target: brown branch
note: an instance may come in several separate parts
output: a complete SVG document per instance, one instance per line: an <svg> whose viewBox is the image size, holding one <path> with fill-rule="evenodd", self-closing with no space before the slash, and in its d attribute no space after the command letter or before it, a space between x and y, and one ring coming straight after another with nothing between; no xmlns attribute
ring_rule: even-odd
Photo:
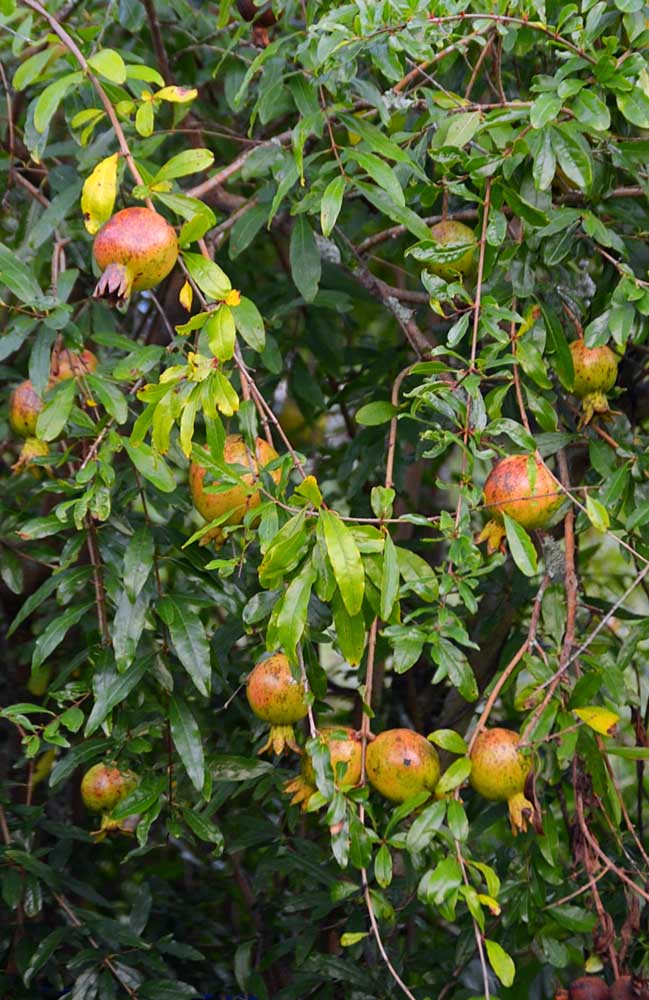
<svg viewBox="0 0 649 1000"><path fill-rule="evenodd" d="M141 0L146 11L148 21L154 50L156 55L156 59L162 76L167 84L174 84L174 79L170 67L160 27L153 0Z"/></svg>
<svg viewBox="0 0 649 1000"><path fill-rule="evenodd" d="M96 530L92 516L88 514L86 518L87 536L87 546L92 567L98 621L103 644L107 646L111 644L111 640L106 608L106 596L103 579L101 560L97 545Z"/></svg>

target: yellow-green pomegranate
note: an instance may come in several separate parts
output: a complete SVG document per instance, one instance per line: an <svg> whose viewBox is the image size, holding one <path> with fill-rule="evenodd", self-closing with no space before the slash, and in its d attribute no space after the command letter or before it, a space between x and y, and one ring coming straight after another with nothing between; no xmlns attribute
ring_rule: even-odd
<svg viewBox="0 0 649 1000"><path fill-rule="evenodd" d="M518 733L502 728L493 728L482 731L475 741L470 756L472 767L470 777L470 783L474 790L483 797L489 800L508 802L511 827L514 834L527 829L528 821L533 818L534 808L524 795L525 785L530 769L529 759L525 757L519 748L520 737Z"/></svg>
<svg viewBox="0 0 649 1000"><path fill-rule="evenodd" d="M583 340L579 339L570 344L574 370L573 392L582 402L582 416L581 425L587 424L595 414L606 414L610 412L606 394L615 384L617 377L619 360L617 355L606 345L588 349Z"/></svg>
<svg viewBox="0 0 649 1000"><path fill-rule="evenodd" d="M438 754L429 741L416 732L406 729L392 729L379 734L366 748L366 771L369 782L381 795L393 802L403 802L422 791L433 792L440 776L440 766Z"/></svg>
<svg viewBox="0 0 649 1000"><path fill-rule="evenodd" d="M296 752L301 752L295 741L293 725L308 714L308 707L304 685L293 677L287 656L281 653L277 653L258 663L249 676L247 683L247 697L251 708L256 716L271 726L268 740L258 753L262 753L272 748L275 754L280 754L287 745Z"/></svg>
<svg viewBox="0 0 649 1000"><path fill-rule="evenodd" d="M459 258L448 263L426 263L427 270L448 281L468 275L473 270L475 259L475 235L472 229L463 223L448 219L450 220L441 221L431 227L431 237L442 246L461 245L467 244L469 246Z"/></svg>

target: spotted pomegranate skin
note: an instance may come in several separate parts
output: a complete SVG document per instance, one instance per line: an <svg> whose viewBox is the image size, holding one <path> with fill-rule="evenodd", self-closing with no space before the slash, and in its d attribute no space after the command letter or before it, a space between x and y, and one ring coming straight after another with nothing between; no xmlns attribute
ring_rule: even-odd
<svg viewBox="0 0 649 1000"><path fill-rule="evenodd" d="M131 772L126 772L108 764L98 763L89 769L85 774L81 783L81 791L82 799L87 808L94 812L101 812L110 811L137 786L137 777Z"/></svg>
<svg viewBox="0 0 649 1000"><path fill-rule="evenodd" d="M17 435L27 438L35 437L38 416L44 405L42 399L36 392L30 380L25 380L12 391L9 403L9 421L11 428Z"/></svg>
<svg viewBox="0 0 649 1000"><path fill-rule="evenodd" d="M203 482L206 472L205 468L195 462L191 462L189 474L189 486L194 506L207 521L212 521L230 511L226 524L238 524L242 522L247 511L259 505L262 497L258 491L250 493L242 486L235 486L221 493L208 492L212 487L219 485L216 479L203 488ZM243 437L237 433L226 437L224 448L224 460L226 464L250 467L251 457L247 451ZM263 439L257 438L255 444L256 459L251 461L255 472L243 474L242 479L248 485L252 485L258 477L259 466L265 466L278 457L277 452ZM281 475L280 470L276 470L271 473L274 482L278 483Z"/></svg>
<svg viewBox="0 0 649 1000"><path fill-rule="evenodd" d="M594 392L608 392L616 382L619 361L617 355L606 345L588 349L583 340L575 340L570 345L575 375L573 387L574 394L582 398Z"/></svg>
<svg viewBox="0 0 649 1000"><path fill-rule="evenodd" d="M105 298L112 304L121 304L127 300L132 291L150 289L159 284L172 270L178 255L178 244L175 231L161 215L145 207L130 207L117 212L102 227L95 238L93 252L98 265L103 272L94 292L94 298Z"/></svg>
<svg viewBox="0 0 649 1000"><path fill-rule="evenodd" d="M332 770L336 780L337 764L344 762L347 766L342 782L345 786L358 785L361 777L362 761L362 743L353 728L343 726L323 727L319 732L320 738L327 744ZM284 785L285 793L294 795L290 804L302 804L302 809L317 789L315 773L310 755L305 753L302 758L299 775ZM335 780L337 788L341 783Z"/></svg>
<svg viewBox="0 0 649 1000"><path fill-rule="evenodd" d="M569 1000L610 1000L611 996L611 992L607 984L602 978L593 976L584 976L574 981L569 988Z"/></svg>
<svg viewBox="0 0 649 1000"><path fill-rule="evenodd" d="M433 792L440 776L440 766L438 754L429 741L416 732L406 729L391 729L380 734L366 747L366 769L368 780L375 789L388 800L398 803L405 801L423 790Z"/></svg>
<svg viewBox="0 0 649 1000"><path fill-rule="evenodd" d="M527 821L534 818L534 807L525 797L524 792L527 777L530 771L530 763L518 749L520 738L518 733L502 728L493 728L482 731L475 741L470 756L472 767L470 777L470 784L477 793L488 800L508 802L511 826L514 834L527 829Z"/></svg>
<svg viewBox="0 0 649 1000"><path fill-rule="evenodd" d="M458 273L463 276L469 274L473 267L475 259L475 234L469 227L461 222L452 220L448 220L439 222L431 227L431 237L443 246L454 244L472 244L471 248L464 252L460 258L450 263L431 263L426 265L427 269L446 280L457 278Z"/></svg>
<svg viewBox="0 0 649 1000"><path fill-rule="evenodd" d="M64 348L53 353L50 372L51 382L58 382L72 378L82 376L95 371L98 365L98 359L92 351L86 349L80 354Z"/></svg>
<svg viewBox="0 0 649 1000"><path fill-rule="evenodd" d="M271 731L267 742L259 752L264 752L272 747L276 754L280 754L286 745L299 752L293 733L293 724L307 715L308 708L303 685L293 677L287 657L281 653L277 653L256 664L247 681L247 696L250 707L256 716L271 725Z"/></svg>
<svg viewBox="0 0 649 1000"><path fill-rule="evenodd" d="M531 530L545 528L562 503L562 495L545 464L534 457L532 459L536 466L536 478L532 489L528 472L529 455L511 455L499 461L488 476L484 488L485 504L491 517L500 522L504 513L525 528Z"/></svg>
<svg viewBox="0 0 649 1000"><path fill-rule="evenodd" d="M245 21L250 22L254 21L256 25L267 28L276 24L277 20L270 4L259 6L255 5L254 0L237 0L237 7L241 16Z"/></svg>

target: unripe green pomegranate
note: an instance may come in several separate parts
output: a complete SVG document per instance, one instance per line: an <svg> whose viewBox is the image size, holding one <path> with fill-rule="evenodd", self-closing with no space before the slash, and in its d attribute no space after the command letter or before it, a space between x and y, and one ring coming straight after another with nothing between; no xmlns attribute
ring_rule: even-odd
<svg viewBox="0 0 649 1000"><path fill-rule="evenodd" d="M155 287L169 274L177 260L178 244L175 231L160 214L145 207L130 207L116 213L104 224L95 237L93 251L97 264L103 273L93 293L93 298L104 298L112 305L124 303L134 291L149 289Z"/></svg>
<svg viewBox="0 0 649 1000"><path fill-rule="evenodd" d="M50 371L50 379L51 383L59 382L70 378L79 377L95 371L98 365L98 359L92 351L86 349L80 354L63 348L53 352Z"/></svg>
<svg viewBox="0 0 649 1000"><path fill-rule="evenodd" d="M247 682L247 696L251 709L257 717L270 724L271 728L266 744L258 752L262 753L272 748L275 754L280 754L287 745L296 752L302 753L295 741L293 725L308 714L308 707L304 685L293 677L287 657L281 653L277 653L258 663L249 676Z"/></svg>
<svg viewBox="0 0 649 1000"><path fill-rule="evenodd" d="M569 1000L610 1000L611 993L607 984L602 978L594 976L584 976L574 981L569 988Z"/></svg>
<svg viewBox="0 0 649 1000"><path fill-rule="evenodd" d="M484 489L485 506L491 518L480 535L478 541L487 540L489 551L495 551L500 545L505 534L502 522L504 513L528 530L546 528L562 504L562 495L555 480L544 463L529 455L513 455L500 460L494 467L487 478ZM530 477L530 465L535 472L532 485Z"/></svg>
<svg viewBox="0 0 649 1000"><path fill-rule="evenodd" d="M589 349L581 338L570 344L574 370L573 393L582 400L582 416L581 425L587 424L595 413L602 414L610 412L606 393L614 386L617 376L619 360L615 352L605 345Z"/></svg>
<svg viewBox="0 0 649 1000"><path fill-rule="evenodd" d="M380 733L366 748L366 767L367 777L372 786L383 796L393 802L403 802L422 791L433 792L440 776L440 766L438 754L429 741L416 732L406 729L393 729Z"/></svg>
<svg viewBox="0 0 649 1000"><path fill-rule="evenodd" d="M349 727L335 726L322 728L319 732L319 737L327 746L336 787L341 784L336 780L337 765L344 762L347 766L341 783L348 787L356 785L360 781L362 761L362 744L354 730ZM284 791L292 795L291 804L301 804L302 809L306 808L308 801L317 789L315 774L310 754L306 753L302 756L300 772L298 776L285 784Z"/></svg>
<svg viewBox="0 0 649 1000"><path fill-rule="evenodd" d="M81 783L81 793L82 799L87 808L94 812L109 812L138 785L138 777L130 771L122 771L116 767L103 763L98 763L89 769L85 774Z"/></svg>
<svg viewBox="0 0 649 1000"><path fill-rule="evenodd" d="M479 794L489 800L508 802L510 819L513 834L526 830L528 821L534 817L534 808L524 795L525 784L530 770L530 762L519 749L519 733L502 728L482 730L475 741L470 756L472 767L470 777L471 786Z"/></svg>
<svg viewBox="0 0 649 1000"><path fill-rule="evenodd" d="M448 263L426 263L426 268L438 276L448 281L458 278L458 274L463 277L469 274L473 269L475 258L475 235L472 229L463 223L448 219L450 220L441 221L431 227L431 235L433 239L443 246L470 244L469 248L457 259Z"/></svg>
<svg viewBox="0 0 649 1000"><path fill-rule="evenodd" d="M42 399L36 392L30 380L25 380L12 391L9 402L9 423L14 433L22 437L29 438L35 437L38 417L44 405Z"/></svg>
<svg viewBox="0 0 649 1000"><path fill-rule="evenodd" d="M259 491L249 491L243 486L233 486L219 493L210 491L219 487L219 481L215 480L207 485L202 485L207 470L197 462L192 462L189 471L189 486L194 506L207 521L212 521L230 512L225 524L240 524L249 510L259 505L262 499ZM258 480L259 467L267 465L278 457L277 452L263 439L257 438L255 444L256 457L252 458L247 449L243 437L237 433L226 437L224 448L224 460L226 464L252 468L252 472L242 474L242 480L249 487ZM205 540L224 538L222 531L217 527ZM277 469L271 473L273 480L278 483L282 472Z"/></svg>

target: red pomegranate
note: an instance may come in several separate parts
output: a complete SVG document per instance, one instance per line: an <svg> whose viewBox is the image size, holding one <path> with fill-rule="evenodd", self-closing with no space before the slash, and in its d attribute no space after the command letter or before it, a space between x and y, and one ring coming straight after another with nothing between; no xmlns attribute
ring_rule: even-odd
<svg viewBox="0 0 649 1000"><path fill-rule="evenodd" d="M124 303L133 291L153 288L161 282L173 268L178 256L178 244L175 231L160 214L145 207L130 207L116 213L100 229L94 241L94 255L102 274L93 294L93 298L104 298L112 305Z"/></svg>
<svg viewBox="0 0 649 1000"><path fill-rule="evenodd" d="M606 345L593 348L587 348L582 339L570 343L574 372L573 393L582 400L582 414L581 425L587 424L595 414L605 414L610 412L606 394L614 385L617 377L619 360L617 355Z"/></svg>
<svg viewBox="0 0 649 1000"><path fill-rule="evenodd" d="M268 740L258 753L262 753L272 748L275 754L280 754L287 745L296 752L302 753L295 741L293 724L305 717L308 711L308 705L303 684L294 678L287 657L281 653L277 653L258 663L248 677L247 686L247 696L251 709L258 718L269 723L271 727Z"/></svg>
<svg viewBox="0 0 649 1000"><path fill-rule="evenodd" d="M534 807L526 798L524 792L526 780L530 770L529 760L519 750L520 734L503 728L493 728L482 731L475 740L470 757L472 765L470 782L475 791L486 799L508 802L511 827L514 835L527 829L528 820L533 819Z"/></svg>
<svg viewBox="0 0 649 1000"><path fill-rule="evenodd" d="M602 978L594 976L584 976L574 981L569 988L569 1000L610 1000L611 994L608 986Z"/></svg>
<svg viewBox="0 0 649 1000"><path fill-rule="evenodd" d="M366 771L369 782L379 793L392 802L403 802L422 791L433 792L440 776L440 766L438 754L431 743L418 733L407 729L393 729L380 733L366 748Z"/></svg>
<svg viewBox="0 0 649 1000"><path fill-rule="evenodd" d="M54 383L73 378L79 377L95 371L98 365L98 360L95 354L89 350L85 350L80 354L63 347L62 349L53 351L51 362L50 373L50 382Z"/></svg>
<svg viewBox="0 0 649 1000"><path fill-rule="evenodd" d="M348 787L358 784L361 774L362 745L355 731L349 727L333 726L319 730L319 737L327 746L337 788L341 783L336 778L338 765L345 763L346 769L341 784ZM308 801L317 789L314 769L310 755L306 753L302 756L300 772L298 776L285 784L284 791L292 795L291 804L300 804L302 809L306 808Z"/></svg>
<svg viewBox="0 0 649 1000"><path fill-rule="evenodd" d="M479 536L478 541L488 540L488 551L493 552L500 546L505 534L502 515L506 515L529 531L547 527L561 505L563 498L557 483L544 463L532 455L513 455L500 460L494 467L487 478L484 489L485 506L491 518Z"/></svg>

